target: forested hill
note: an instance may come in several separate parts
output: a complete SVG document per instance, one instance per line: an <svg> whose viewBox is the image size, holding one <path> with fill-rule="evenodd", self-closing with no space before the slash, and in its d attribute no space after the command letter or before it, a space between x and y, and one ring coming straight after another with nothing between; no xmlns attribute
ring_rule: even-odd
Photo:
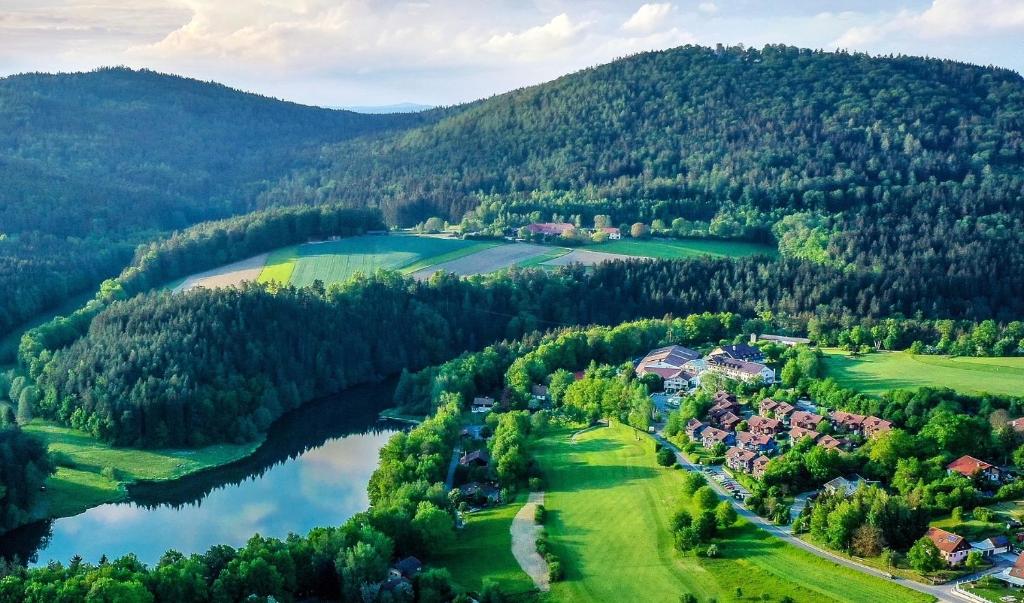
<svg viewBox="0 0 1024 603"><path fill-rule="evenodd" d="M308 164L320 144L423 123L430 114L370 115L304 106L234 90L225 86L151 72L117 68L83 73L18 75L0 79L0 290L12 292L0 305L0 334L42 309L117 272L126 264L142 233L150 235L253 209L257 190L298 166Z"/></svg>

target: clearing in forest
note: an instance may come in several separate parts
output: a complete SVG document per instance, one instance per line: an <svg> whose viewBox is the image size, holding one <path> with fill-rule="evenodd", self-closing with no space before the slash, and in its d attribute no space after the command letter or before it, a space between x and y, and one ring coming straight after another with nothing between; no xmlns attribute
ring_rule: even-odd
<svg viewBox="0 0 1024 603"><path fill-rule="evenodd" d="M172 289L177 293L190 290L197 287L208 288L237 286L246 281L258 281L267 261L268 254L264 253L236 262L190 276Z"/></svg>
<svg viewBox="0 0 1024 603"><path fill-rule="evenodd" d="M412 273L413 277L419 280L425 280L438 271L443 271L462 276L491 273L515 265L520 265L529 261L533 258L550 252L550 248L545 246L521 243L493 246L467 254L462 257L441 263L435 263L429 267L418 270Z"/></svg>
<svg viewBox="0 0 1024 603"><path fill-rule="evenodd" d="M671 516L680 505L694 509L690 499L682 493L681 469L663 469L655 463L654 441L628 427L617 426L580 433L572 444L567 430L541 439L536 454L546 478L547 531L552 549L562 561L566 580L551 584L551 599L564 602L589 601L626 601L679 602L681 593L692 592L700 599L734 600L737 586L742 589L743 600L781 600L785 595L802 602L842 601L871 603L931 600L926 596L886 581L852 571L787 544L742 520L715 540L720 556L711 558L676 552L670 530Z"/></svg>
<svg viewBox="0 0 1024 603"><path fill-rule="evenodd" d="M958 357L923 355L914 355L907 352L878 352L854 357L836 350L830 350L825 359L827 376L835 378L840 385L871 395L878 395L894 389L915 389L921 387L944 387L968 394L1021 395L1024 391L1024 357Z"/></svg>

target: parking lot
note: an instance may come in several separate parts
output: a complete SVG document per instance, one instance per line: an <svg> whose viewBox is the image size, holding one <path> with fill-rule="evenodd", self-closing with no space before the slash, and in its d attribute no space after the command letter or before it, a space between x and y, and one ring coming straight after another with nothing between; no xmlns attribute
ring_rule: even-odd
<svg viewBox="0 0 1024 603"><path fill-rule="evenodd" d="M709 479L715 482L723 489L736 499L741 501L750 495L750 492L743 486L729 475L719 466L706 466L701 469Z"/></svg>

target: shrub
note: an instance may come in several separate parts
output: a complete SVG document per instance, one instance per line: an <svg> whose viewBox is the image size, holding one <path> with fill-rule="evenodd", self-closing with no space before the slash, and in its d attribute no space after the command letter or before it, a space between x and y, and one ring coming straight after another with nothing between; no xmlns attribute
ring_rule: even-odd
<svg viewBox="0 0 1024 603"><path fill-rule="evenodd" d="M667 467L673 467L676 463L676 457L673 451L668 448L662 448L657 453L657 460L658 464Z"/></svg>
<svg viewBox="0 0 1024 603"><path fill-rule="evenodd" d="M114 467L108 466L102 467L101 474L102 476L111 480L118 481L118 471Z"/></svg>
<svg viewBox="0 0 1024 603"><path fill-rule="evenodd" d="M531 477L528 481L530 491L541 491L543 488L543 484L541 478L537 477Z"/></svg>
<svg viewBox="0 0 1024 603"><path fill-rule="evenodd" d="M546 519L546 508L542 505L537 505L535 509L535 514L534 519L536 524L544 524Z"/></svg>
<svg viewBox="0 0 1024 603"><path fill-rule="evenodd" d="M67 453L60 451L50 452L50 458L56 466L68 468L74 468L76 464L73 458Z"/></svg>
<svg viewBox="0 0 1024 603"><path fill-rule="evenodd" d="M564 577L564 571L560 561L557 560L549 562L548 571L549 580L553 582L561 581Z"/></svg>

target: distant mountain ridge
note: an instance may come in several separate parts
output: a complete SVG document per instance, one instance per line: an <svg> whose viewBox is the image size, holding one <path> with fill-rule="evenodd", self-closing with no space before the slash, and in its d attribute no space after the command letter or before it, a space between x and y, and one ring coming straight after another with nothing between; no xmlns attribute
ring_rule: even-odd
<svg viewBox="0 0 1024 603"><path fill-rule="evenodd" d="M417 113L435 108L431 105L408 102L385 105L365 105L345 106L331 107L338 109L351 111L364 114L383 114L406 113Z"/></svg>

